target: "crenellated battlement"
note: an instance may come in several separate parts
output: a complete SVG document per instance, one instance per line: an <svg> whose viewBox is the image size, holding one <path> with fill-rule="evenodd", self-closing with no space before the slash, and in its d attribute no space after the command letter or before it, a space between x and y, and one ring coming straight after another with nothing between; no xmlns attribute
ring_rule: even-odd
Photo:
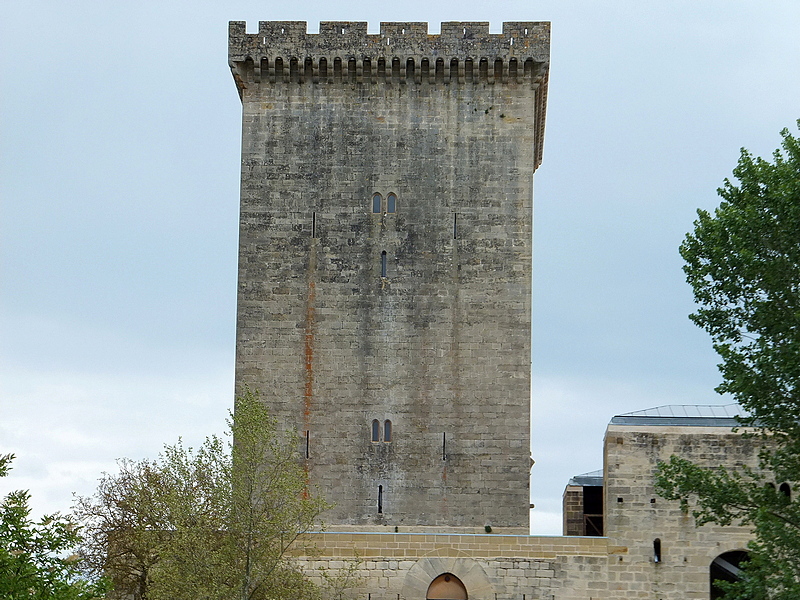
<svg viewBox="0 0 800 600"><path fill-rule="evenodd" d="M379 34L367 34L367 22L335 21L320 22L319 34L308 34L306 21L259 21L259 33L247 34L245 21L232 21L229 25L229 62L240 90L249 81L276 83L377 83L383 81L401 83L468 83L539 84L546 80L549 61L550 22L505 22L501 34L490 34L488 22L443 22L440 34L429 34L426 22L382 22Z"/></svg>

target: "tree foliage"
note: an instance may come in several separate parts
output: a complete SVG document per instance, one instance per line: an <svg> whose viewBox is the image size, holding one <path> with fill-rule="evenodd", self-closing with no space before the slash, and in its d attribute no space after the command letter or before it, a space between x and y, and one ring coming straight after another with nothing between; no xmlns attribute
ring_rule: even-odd
<svg viewBox="0 0 800 600"><path fill-rule="evenodd" d="M78 499L76 510L91 540L86 549L92 569L109 574L118 595L128 595L138 600L262 600L315 597L316 590L287 559L286 552L307 531L313 527L325 505L322 500L310 496L297 450L299 442L294 435L281 432L257 395L247 392L237 400L235 414L228 420L230 440L224 441L212 435L196 451L181 444L167 446L156 460L120 461L118 473L104 475L94 496Z"/></svg>
<svg viewBox="0 0 800 600"><path fill-rule="evenodd" d="M656 482L665 498L696 501L695 516L699 524L710 522L725 525L736 523L752 526L755 535L743 581L725 586L729 598L785 600L800 598L800 457L800 139L783 130L781 148L775 151L771 161L755 157L743 149L732 180L726 180L718 192L723 200L713 214L700 209L693 233L688 234L679 252L686 262L684 270L699 307L690 318L711 335L714 348L721 358L722 382L716 391L729 394L746 410L741 423L752 428L742 434L761 442L759 469L705 469L677 457L660 466ZM790 497L775 489L775 484L787 483L794 492Z"/></svg>
<svg viewBox="0 0 800 600"><path fill-rule="evenodd" d="M25 491L13 491L0 501L0 598L8 600L92 600L102 597L105 591L102 579L85 579L79 570L80 556L75 552L81 540L78 527L71 519L57 514L43 517L37 524L31 519L29 506L30 494ZM10 454L0 456L0 477L6 476L14 456Z"/></svg>
<svg viewBox="0 0 800 600"><path fill-rule="evenodd" d="M712 523L725 526L733 524L753 527L754 539L749 545L749 560L744 566L744 578L736 583L719 585L727 590L727 598L746 600L796 600L800 595L800 505L773 483L774 474L767 468L753 469L742 467L736 470L721 468L706 468L674 455L669 462L660 464L655 483L667 499L681 500L687 510L689 497L696 501L693 512L697 525Z"/></svg>
<svg viewBox="0 0 800 600"><path fill-rule="evenodd" d="M690 318L711 335L715 349L722 358L721 369L723 380L717 391L732 394L751 415L750 423L762 426L781 436L791 435L794 440L800 441L800 281L800 141L784 129L782 148L774 153L772 162L752 156L744 149L734 173L739 185L727 180L718 193L724 199L713 215L701 210L693 234L688 235L681 249L686 274L700 308Z"/></svg>

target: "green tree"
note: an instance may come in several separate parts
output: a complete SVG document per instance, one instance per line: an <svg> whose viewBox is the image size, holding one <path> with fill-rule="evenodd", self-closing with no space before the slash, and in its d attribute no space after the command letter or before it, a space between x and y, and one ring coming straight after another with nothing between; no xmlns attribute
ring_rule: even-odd
<svg viewBox="0 0 800 600"><path fill-rule="evenodd" d="M117 593L143 600L262 600L316 597L317 589L291 564L286 551L300 542L301 536L315 525L326 503L310 495L299 457L297 436L281 432L258 396L249 392L237 399L235 412L228 421L230 438L226 443L212 435L196 451L179 444L167 446L155 461L121 461L119 473L104 476L94 496L77 500L76 511L86 528L91 569L109 574Z"/></svg>
<svg viewBox="0 0 800 600"><path fill-rule="evenodd" d="M725 586L728 598L786 600L800 598L800 459L800 141L784 129L781 148L775 151L771 161L754 157L744 149L733 173L736 181L726 180L718 192L723 200L713 214L699 210L694 232L688 235L679 251L686 262L684 269L699 307L690 319L711 335L714 348L721 358L722 382L716 391L729 394L747 411L741 423L750 428L741 432L762 445L758 469L704 469L677 457L660 466L656 482L665 497L694 503L697 523L744 524L753 527L754 537L742 581ZM787 483L795 493L789 496L775 489L774 484Z"/></svg>
<svg viewBox="0 0 800 600"><path fill-rule="evenodd" d="M30 518L29 493L25 491L14 491L4 497L0 505L0 598L7 600L92 600L103 596L105 588L101 579L85 579L79 569L80 558L76 549L81 540L78 528L72 520L57 514L43 517L37 524ZM9 454L0 456L0 478L7 475L14 455Z"/></svg>

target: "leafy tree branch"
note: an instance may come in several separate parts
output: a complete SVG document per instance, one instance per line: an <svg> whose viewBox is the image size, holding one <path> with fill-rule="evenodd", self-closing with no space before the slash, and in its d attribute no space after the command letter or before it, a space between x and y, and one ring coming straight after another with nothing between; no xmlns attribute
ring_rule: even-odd
<svg viewBox="0 0 800 600"><path fill-rule="evenodd" d="M800 401L800 140L784 129L781 146L769 160L755 157L743 149L731 180L727 179L718 191L722 201L713 214L700 209L693 232L688 234L680 249L687 278L699 308L689 318L710 334L714 348L720 357L721 382L716 391L731 395L744 409L742 436L761 444L758 468L704 468L678 457L660 465L656 476L661 495L692 506L697 524L742 525L752 526L754 537L741 581L725 584L726 598L785 600L800 598Z"/></svg>

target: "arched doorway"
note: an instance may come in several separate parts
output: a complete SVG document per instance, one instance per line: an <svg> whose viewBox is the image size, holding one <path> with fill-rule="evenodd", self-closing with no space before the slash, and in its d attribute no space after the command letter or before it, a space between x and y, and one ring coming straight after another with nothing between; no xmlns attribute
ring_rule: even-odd
<svg viewBox="0 0 800 600"><path fill-rule="evenodd" d="M426 600L468 600L467 590L459 578L450 573L444 573L435 578L429 586L426 596Z"/></svg>
<svg viewBox="0 0 800 600"><path fill-rule="evenodd" d="M712 562L710 566L710 600L717 600L723 598L723 592L715 583L720 580L731 582L738 581L741 577L741 564L747 560L748 552L743 550L738 550L724 553L716 557Z"/></svg>
<svg viewBox="0 0 800 600"><path fill-rule="evenodd" d="M455 577L463 586L460 598L493 600L497 591L487 575L482 564L469 556L451 556L447 557L428 556L418 559L407 572L403 580L401 598L420 600L436 597L428 595L432 582L440 578L445 579L442 575L451 575L451 582ZM433 592L437 591L434 587Z"/></svg>

